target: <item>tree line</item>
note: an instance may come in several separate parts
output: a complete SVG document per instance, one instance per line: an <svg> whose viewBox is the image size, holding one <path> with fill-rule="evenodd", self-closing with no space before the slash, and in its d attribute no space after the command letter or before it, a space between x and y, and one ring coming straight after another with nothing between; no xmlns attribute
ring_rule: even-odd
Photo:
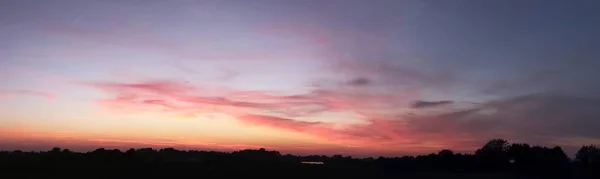
<svg viewBox="0 0 600 179"><path fill-rule="evenodd" d="M262 148L257 150L244 150L232 152L199 151L195 150L182 151L171 148L165 148L157 150L151 148L133 149L122 151L116 149L110 150L102 148L86 153L73 152L67 149L54 148L49 151L36 152L10 151L0 151L0 178L116 178L135 177L158 178L168 177L183 178L217 178L229 176L260 177L290 177L297 176L323 178L327 177L366 178L396 178L402 176L425 178L453 178L464 178L485 176L491 178L600 178L600 148L595 145L582 146L576 154L574 159L570 159L560 147L531 146L523 143L511 143L502 139L492 139L472 154L456 153L448 149L426 155L397 157L355 158L340 155L328 156L321 155L297 156L289 154L283 155L276 151L269 151ZM324 162L324 165L310 165L300 164L304 161Z"/></svg>

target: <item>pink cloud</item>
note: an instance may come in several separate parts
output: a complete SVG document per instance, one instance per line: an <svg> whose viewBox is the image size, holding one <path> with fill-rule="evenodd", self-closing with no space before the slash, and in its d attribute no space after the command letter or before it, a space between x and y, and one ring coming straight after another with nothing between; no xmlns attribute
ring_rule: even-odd
<svg viewBox="0 0 600 179"><path fill-rule="evenodd" d="M271 116L257 115L246 115L244 116L240 116L237 118L243 122L243 123L251 125L256 125L267 126L271 127L287 129L301 132L319 128L322 128L319 130L328 129L327 124L320 122L312 122L298 121L290 119L283 118Z"/></svg>
<svg viewBox="0 0 600 179"><path fill-rule="evenodd" d="M342 128L335 128L333 123L313 122L298 121L290 119L271 116L257 115L247 115L236 118L243 123L249 125L267 126L274 128L288 130L316 136L334 142L339 142L369 150L383 150L409 152L419 151L424 152L431 152L436 151L446 146L453 146L462 149L468 150L478 146L480 143L473 143L474 137L462 136L460 138L452 139L459 136L451 133L433 133L421 132L408 125L400 121L396 120L381 119L369 120L369 124L356 124L348 125ZM455 140L460 139L465 141Z"/></svg>
<svg viewBox="0 0 600 179"><path fill-rule="evenodd" d="M316 90L310 93L295 95L281 95L257 91L247 91L225 90L213 94L205 92L208 88L194 86L190 84L171 81L150 81L138 83L114 83L110 82L88 83L84 85L92 86L114 95L114 99L104 100L113 103L144 105L156 105L165 106L171 108L179 108L205 106L227 107L231 108L246 109L248 112L264 110L284 114L296 115L303 114L310 115L324 111L350 111L362 115L369 116L374 114L368 111L375 108L390 107L394 107L398 96L327 90Z"/></svg>
<svg viewBox="0 0 600 179"><path fill-rule="evenodd" d="M114 83L108 82L88 83L89 85L100 88L104 90L115 92L146 92L159 94L163 95L176 94L186 93L191 92L197 90L197 88L191 85L184 83L177 82L171 81L148 81L150 82L134 83ZM132 98L136 96L129 96L125 98ZM124 93L127 94L132 94L130 93Z"/></svg>
<svg viewBox="0 0 600 179"><path fill-rule="evenodd" d="M265 111L276 112L286 115L296 116L304 114L309 115L327 110L334 111L354 111L358 113L368 113L363 109L368 109L379 103L391 102L390 97L365 94L340 93L331 91L321 90L301 95L280 95L272 94L256 91L224 91L219 94L214 95L206 94L204 90L205 88L193 86L189 84L169 81L150 81L152 82L132 83L91 83L85 84L98 88L115 96L113 99L105 100L105 102L140 106L144 105L155 106L157 105L174 109L178 108L182 109L187 107L191 108L201 106L222 107L242 110L248 112L257 111Z"/></svg>
<svg viewBox="0 0 600 179"><path fill-rule="evenodd" d="M460 118L469 113L463 114L448 114L429 117L418 116L414 117L398 116L393 110L400 109L398 102L404 100L395 95L375 94L340 90L326 89L316 90L310 93L295 95L282 95L258 91L226 90L212 94L204 92L205 87L172 81L148 81L137 83L87 83L87 85L103 90L113 97L100 101L110 108L173 113L188 113L219 112L233 116L243 124L251 126L263 126L311 135L334 142L340 142L365 147L387 148L391 147L409 151L418 148L422 151L429 147L432 151L438 150L441 146L457 146L461 147L470 146L470 142L479 139L468 132L463 132L463 126L451 119ZM365 119L366 124L351 124L341 125L329 122L308 122L293 119L298 116L308 117L327 111L333 111L350 112L358 115ZM390 113L380 113L380 109L386 109ZM411 107L406 103L407 108Z"/></svg>

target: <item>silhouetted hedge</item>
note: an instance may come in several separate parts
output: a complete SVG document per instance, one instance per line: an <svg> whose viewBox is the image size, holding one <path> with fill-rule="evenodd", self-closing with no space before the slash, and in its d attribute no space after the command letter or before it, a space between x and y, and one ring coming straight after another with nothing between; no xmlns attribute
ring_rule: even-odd
<svg viewBox="0 0 600 179"><path fill-rule="evenodd" d="M171 148L157 150L149 148L131 149L126 151L99 149L85 153L73 152L67 149L54 148L47 152L0 151L0 178L145 178L222 178L226 177L323 178L515 178L600 178L600 148L594 145L584 146L579 150L574 160L569 159L560 147L529 146L528 144L512 144L502 139L493 139L472 154L462 154L446 149L435 154L389 158L383 157L375 158L355 158L340 155L328 156L305 156L281 155L278 151L258 150L245 150L228 153L209 151L182 151ZM311 165L301 164L302 161L315 161L324 162L324 165Z"/></svg>

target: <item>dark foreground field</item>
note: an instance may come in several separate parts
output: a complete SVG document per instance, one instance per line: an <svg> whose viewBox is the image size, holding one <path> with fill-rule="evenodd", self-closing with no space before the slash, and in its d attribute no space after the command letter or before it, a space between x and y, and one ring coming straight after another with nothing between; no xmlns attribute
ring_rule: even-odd
<svg viewBox="0 0 600 179"><path fill-rule="evenodd" d="M373 168L363 167L318 166L298 165L294 166L290 165L240 166L225 165L205 165L183 164L163 163L165 164L151 164L123 167L122 165L106 167L98 166L89 166L47 167L23 169L3 171L0 177L5 178L92 178L193 178L304 178L362 178L366 179L375 178L438 178L451 179L488 178L492 179L515 178L508 174L480 173L451 173L401 172L397 173L391 172L387 172Z"/></svg>
<svg viewBox="0 0 600 179"><path fill-rule="evenodd" d="M591 178L600 179L600 149L593 145L581 147L574 160L569 158L560 147L549 148L524 144L510 144L504 140L496 139L489 142L473 154L456 154L449 150L443 150L438 153L413 157L409 156L392 158L362 158L358 159L340 155L330 156L304 156L282 155L278 151L256 150L244 150L230 153L199 151L181 151L169 148L157 150L148 148L142 149L131 149L126 151L98 149L92 152L80 153L55 148L46 152L0 151L0 179L27 178L183 178L332 178L435 178L451 179L488 178L492 179L519 178ZM323 165L301 164L305 161L323 162Z"/></svg>

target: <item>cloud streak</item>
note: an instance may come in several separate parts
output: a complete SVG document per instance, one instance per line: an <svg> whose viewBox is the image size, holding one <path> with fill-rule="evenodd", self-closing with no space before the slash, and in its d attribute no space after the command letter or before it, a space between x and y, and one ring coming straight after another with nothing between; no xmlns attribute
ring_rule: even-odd
<svg viewBox="0 0 600 179"><path fill-rule="evenodd" d="M405 118L393 117L394 111L378 112L388 106L390 110L396 107L397 98L383 95L366 94L327 90L316 90L310 93L294 95L280 95L256 91L223 91L218 95L211 96L203 95L202 87L192 86L191 84L179 83L171 81L149 81L140 83L88 83L87 85L100 89L114 96L114 98L101 100L105 103L112 103L108 107L128 108L158 112L192 113L217 112L233 116L243 124L251 126L263 126L311 135L335 142L342 142L365 147L403 147L403 150L409 150L413 147L418 147L422 149L428 147L432 150L437 150L436 146L449 145L456 141L440 139L449 136L454 136L453 131L438 135L430 134L419 127L411 126ZM309 117L324 112L332 112L330 111L351 112L365 118L365 124L349 124L341 125L336 123L319 121L311 122L295 120L296 117ZM438 125L418 120L415 124L428 125Z"/></svg>
<svg viewBox="0 0 600 179"><path fill-rule="evenodd" d="M96 82L83 84L102 90L113 97L101 101L121 108L174 113L194 113L215 112L232 116L242 124L249 126L261 126L314 136L332 142L338 142L368 148L394 148L398 151L434 151L443 148L454 148L468 152L490 138L502 137L510 140L553 145L571 138L590 140L600 138L600 134L594 130L600 126L596 119L600 117L600 113L594 110L600 107L599 99L588 97L579 97L566 94L537 94L475 103L459 109L451 108L456 103L452 100L432 101L415 100L418 96L406 97L408 94L378 93L346 85L327 87L320 87L307 93L288 95L284 95L273 92L226 89L214 90L204 86L174 81L144 81L135 83ZM359 124L342 124L324 121L304 121L299 118L313 117L328 112L345 112L358 115L363 122ZM446 111L434 113L425 112L408 116L406 111L443 107ZM355 85L370 87L369 83L359 77L351 81L363 81ZM425 87L415 83L418 90Z"/></svg>
<svg viewBox="0 0 600 179"><path fill-rule="evenodd" d="M347 82L348 85L355 86L361 86L370 85L368 84L372 83L369 79L365 78L360 77L362 78L356 78L351 80Z"/></svg>
<svg viewBox="0 0 600 179"><path fill-rule="evenodd" d="M425 101L417 100L419 101L415 101L412 105L413 108L424 108L440 106L450 104L454 102L452 101L447 100L441 101Z"/></svg>

